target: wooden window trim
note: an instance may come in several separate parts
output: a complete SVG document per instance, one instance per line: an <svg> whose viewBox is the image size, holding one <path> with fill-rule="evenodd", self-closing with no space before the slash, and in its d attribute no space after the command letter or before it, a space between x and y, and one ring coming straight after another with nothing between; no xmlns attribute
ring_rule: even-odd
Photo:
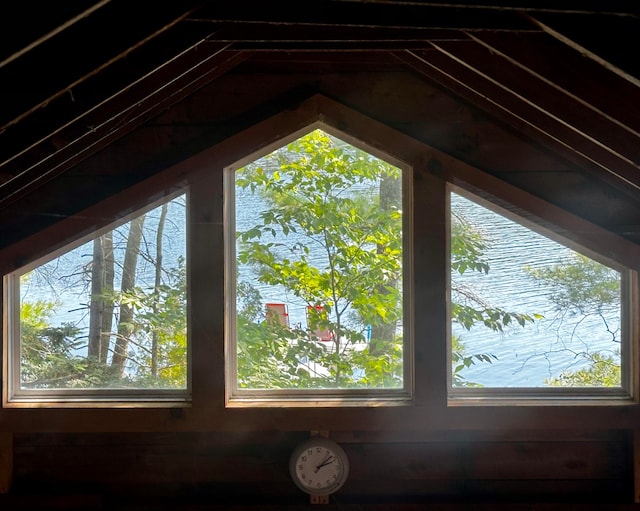
<svg viewBox="0 0 640 511"><path fill-rule="evenodd" d="M235 265L230 263L234 255L232 244L236 241L233 233L227 232L225 238L225 288L227 298L225 302L225 341L226 365L225 403L227 407L310 407L354 406L359 407L397 406L411 405L413 401L413 370L414 366L412 328L407 328L404 333L403 387L382 389L373 388L339 389L237 389L237 366L235 330L235 311L233 305L235 301ZM235 226L234 172L248 163L255 161L317 129L336 137L401 169L402 175L402 206L404 211L412 211L412 168L375 148L368 147L366 143L319 120L291 134L257 154L249 161L245 158L239 163L228 166L223 170L225 231ZM413 234L411 230L411 217L403 216L403 244L405 248L403 259L403 293L404 325L413 325L412 309L413 297L412 277L413 273L411 251Z"/></svg>
<svg viewBox="0 0 640 511"><path fill-rule="evenodd" d="M526 403L467 407L447 406L446 343L436 341L445 338L447 319L443 293L447 279L444 252L433 247L446 239L444 191L447 181L491 194L491 200L522 204L530 214L544 221L555 221L558 214L566 216L568 232L583 232L579 226L591 225L521 191L435 149L321 96L303 102L298 109L283 112L219 143L215 146L90 209L94 216L109 217L107 223L120 215L122 204L140 205L186 183L190 188L188 220L191 237L199 241L188 250L188 263L191 269L189 291L192 349L192 402L187 405L150 408L142 404L88 408L17 408L0 410L0 423L3 430L25 432L46 431L203 431L310 430L415 431L474 430L501 431L507 426L512 430L543 430L582 427L586 424L595 429L634 428L640 418L638 402L611 402L598 406L581 403L536 403L533 408ZM413 224L414 236L413 253L414 261L415 311L429 310L428 314L414 314L415 358L415 396L411 405L394 407L329 407L253 408L225 408L224 351L224 300L222 184L222 169L316 120L330 124L413 166L413 193L430 206L428 210L414 204ZM0 255L0 268L7 273L50 249L50 239L69 239L95 229L97 224L78 217L71 218L10 247ZM640 248L600 229L580 236L580 243L595 248L607 247L607 255L637 271ZM634 367L633 390L638 388L638 366ZM429 261L427 271L420 271L420 261ZM215 205L210 200L212 194L220 201Z"/></svg>
<svg viewBox="0 0 640 511"><path fill-rule="evenodd" d="M7 304L3 309L3 375L2 401L5 408L14 407L96 407L123 406L128 403L134 406L143 405L149 407L182 406L190 401L189 374L187 370L187 386L183 389L105 389L97 388L41 390L20 388L20 355L19 312L16 307L20 300L20 277L29 271L83 245L108 232L116 229L140 215L145 214L164 203L169 202L180 195L186 195L186 189L180 188L152 201L147 200L144 206L133 210L126 208L128 212L109 222L96 225L94 230L80 237L68 240L52 237L58 241L57 248L3 276L3 302ZM187 350L187 369L188 367L189 350ZM101 216L104 222L107 217Z"/></svg>
<svg viewBox="0 0 640 511"><path fill-rule="evenodd" d="M471 200L496 213L563 245L586 255L619 271L621 276L621 284L622 340L621 344L622 380L620 387L612 388L599 387L571 388L562 387L520 388L497 387L493 388L453 388L449 385L449 406L486 404L519 406L524 404L533 405L543 402L556 402L564 405L580 403L596 404L613 404L619 402L635 402L637 398L633 366L634 354L638 352L637 342L634 342L634 333L637 329L638 316L632 313L638 309L637 294L638 273L617 261L604 256L601 248L596 249L600 237L606 237L613 254L619 249L618 244L624 241L616 237L609 237L607 232L590 223L579 224L577 233L568 240L564 237L576 223L583 221L558 208L550 214L551 204L543 205L540 209L549 215L544 219L534 220L528 211L512 203L501 206L494 203L488 197L486 189L482 191L483 198L470 191L468 183L461 186L447 183L447 201L451 193L470 194L474 196ZM532 204L538 201L534 196L527 196L527 204ZM451 215L447 214L447 221L451 223Z"/></svg>

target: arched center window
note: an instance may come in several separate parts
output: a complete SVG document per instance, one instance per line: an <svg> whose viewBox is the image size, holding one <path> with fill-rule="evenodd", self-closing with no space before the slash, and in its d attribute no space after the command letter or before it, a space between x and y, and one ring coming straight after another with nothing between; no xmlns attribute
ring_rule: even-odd
<svg viewBox="0 0 640 511"><path fill-rule="evenodd" d="M318 127L296 137L253 161L226 169L227 233L227 276L229 303L227 338L229 365L227 388L229 402L248 400L347 399L357 398L406 399L409 395L411 376L407 298L406 227L407 171Z"/></svg>

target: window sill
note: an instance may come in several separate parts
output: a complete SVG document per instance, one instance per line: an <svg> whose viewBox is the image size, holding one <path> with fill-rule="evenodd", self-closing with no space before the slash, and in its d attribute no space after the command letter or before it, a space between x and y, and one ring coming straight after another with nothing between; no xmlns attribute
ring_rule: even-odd
<svg viewBox="0 0 640 511"><path fill-rule="evenodd" d="M226 408L343 408L366 408L387 407L414 406L413 398L405 394L392 396L376 394L372 394L356 396L348 395L336 395L294 396L290 394L264 395L251 394L247 395L228 397L225 404Z"/></svg>
<svg viewBox="0 0 640 511"><path fill-rule="evenodd" d="M191 407L191 398L178 398L174 396L170 397L151 398L147 397L124 398L121 396L111 398L88 396L84 397L62 398L59 396L45 397L40 396L36 397L22 397L3 401L3 408L85 408L89 409L94 408L109 408L113 409L132 408L184 408Z"/></svg>
<svg viewBox="0 0 640 511"><path fill-rule="evenodd" d="M615 406L634 405L638 404L638 400L633 398L628 392L620 388L556 388L550 389L494 388L484 389L456 389L450 391L447 401L447 407L476 406L509 406L513 407L534 406Z"/></svg>

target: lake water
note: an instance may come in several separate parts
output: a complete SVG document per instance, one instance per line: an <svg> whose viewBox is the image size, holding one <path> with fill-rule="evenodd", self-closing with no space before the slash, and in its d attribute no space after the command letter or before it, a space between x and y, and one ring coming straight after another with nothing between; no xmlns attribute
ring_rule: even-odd
<svg viewBox="0 0 640 511"><path fill-rule="evenodd" d="M586 365L584 354L603 352L617 357L619 346L620 313L619 306L609 311L604 319L596 316L568 316L560 323L549 297L553 289L539 287L523 269L526 264L535 267L563 262L571 254L570 250L522 226L459 196L453 195L452 206L480 228L490 241L490 248L485 255L491 267L488 276L473 272L455 278L458 283L469 286L489 304L515 312L544 315L545 319L523 327L515 326L502 333L497 333L479 325L468 331L455 324L452 331L464 342L467 354L490 354L496 357L492 364L480 363L464 370L463 375L470 381L490 387L535 387L544 385L546 378L557 376L563 370L575 370ZM287 304L291 325L306 323L306 305L285 289L271 286L259 286L264 303L278 302ZM56 317L60 323L87 313L76 297L62 295L64 289L57 289L63 302L63 312ZM175 228L170 241L175 244L174 251L184 254L184 212L184 205L176 205L172 224ZM243 207L238 209L237 221L239 231L252 225L254 212L246 204L258 206L256 200L243 201ZM76 257L75 263L66 258L63 273L68 276L73 274L72 266L80 259L87 262L90 258L90 251L88 247ZM24 289L33 298L36 290L42 299L50 290L33 286ZM56 271L61 271L59 262Z"/></svg>
<svg viewBox="0 0 640 511"><path fill-rule="evenodd" d="M514 326L503 333L494 332L487 328L475 326L469 331L454 324L453 333L460 336L469 353L489 353L497 357L492 364L477 364L465 370L463 374L470 381L493 387L535 387L544 385L545 379L560 375L560 371L574 371L588 365L588 355L598 352L618 358L620 334L620 304L607 308L604 317L598 315L566 314L561 318L550 298L555 289L535 282L525 270L526 266L537 268L557 265L570 260L573 251L506 218L460 196L453 194L451 207L461 212L481 230L490 242L486 255L491 269L487 275L472 273L455 279L471 286L490 304L511 311L529 314L542 314L544 318L524 327ZM612 272L613 276L619 278L619 273Z"/></svg>
<svg viewBox="0 0 640 511"><path fill-rule="evenodd" d="M468 286L489 305L518 313L543 315L544 319L529 323L523 328L515 324L501 332L495 332L479 324L468 330L454 323L452 330L463 342L467 354L491 354L494 358L492 363L478 363L463 370L462 375L469 381L488 387L539 387L545 385L545 380L559 375L563 371L574 371L588 365L587 356L598 351L618 358L620 319L619 306L607 312L606 323L600 316L565 316L561 322L550 298L553 289L536 283L524 270L525 266L536 268L558 264L571 258L571 250L508 219L458 195L452 194L452 208L475 225L490 242L485 255L491 269L487 275L476 272L470 272L453 277L459 285ZM260 285L254 280L265 302L286 303L291 324L305 325L306 304L282 287ZM242 196L247 191L240 191L236 222L239 231L255 226L256 208L260 208L259 199ZM243 267L243 277L250 278L251 270ZM326 263L318 255L317 265L322 268Z"/></svg>

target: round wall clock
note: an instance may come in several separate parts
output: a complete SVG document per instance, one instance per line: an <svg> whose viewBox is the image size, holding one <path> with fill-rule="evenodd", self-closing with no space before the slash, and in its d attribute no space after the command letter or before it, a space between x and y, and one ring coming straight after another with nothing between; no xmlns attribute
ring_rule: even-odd
<svg viewBox="0 0 640 511"><path fill-rule="evenodd" d="M349 471L349 463L347 455L339 444L323 436L313 436L294 448L290 458L290 474L296 485L303 491L311 495L330 495L339 489L347 479Z"/></svg>

